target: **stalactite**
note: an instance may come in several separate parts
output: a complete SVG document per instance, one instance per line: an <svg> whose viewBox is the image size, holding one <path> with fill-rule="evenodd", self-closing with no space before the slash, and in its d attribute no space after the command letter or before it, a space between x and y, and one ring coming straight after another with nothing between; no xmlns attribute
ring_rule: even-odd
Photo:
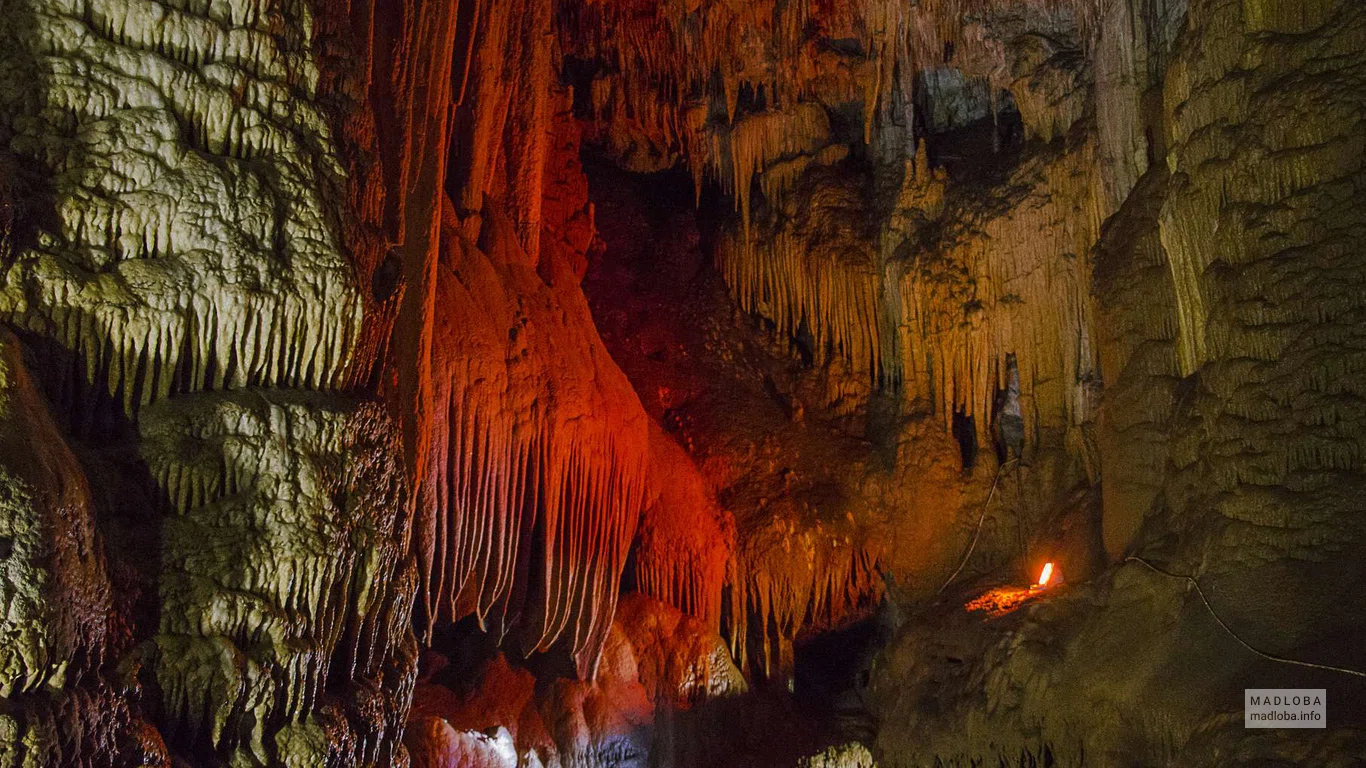
<svg viewBox="0 0 1366 768"><path fill-rule="evenodd" d="M821 9L807 0L773 0L741 6L708 1L692 11L670 3L647 3L628 7L612 3L562 9L558 21L562 40L572 41L572 56L599 62L603 69L593 82L593 138L610 145L650 144L663 168L685 157L696 175L710 165L717 181L744 198L739 209L748 210L746 178L758 173L750 158L777 159L773 153L756 155L759 130L786 130L773 116L808 109L819 94L830 108L864 99L863 85L840 66L828 67L813 40L823 34L831 39L862 41L875 68L898 72L906 84L913 69L899 58L906 54L906 32L896 3L879 0L868 18L848 10ZM758 117L737 140L737 157L714 146L714 136L725 137L739 122ZM890 79L868 107L870 126L876 109L886 113L892 106ZM782 136L767 139L769 146L782 143ZM909 109L909 93L899 103ZM712 160L699 166L699 159L711 155Z"/></svg>
<svg viewBox="0 0 1366 768"><path fill-rule="evenodd" d="M1085 267L1033 271L1044 256L1083 259L1098 233L1095 178L1065 169L1013 185L1037 186L1038 218L1017 221L983 212L980 242L1003 243L1008 251L998 257L969 244L968 231L947 256L905 263L895 251L913 232L885 232L873 250L862 245L819 256L811 233L789 223L755 235L754 180L777 220L803 215L786 200L811 172L821 146L830 144L828 110L857 104L864 120L864 139L879 166L896 167L910 159L914 73L948 66L978 77L992 94L1010 88L1032 135L1048 141L1063 135L1079 120L1088 88L1075 63L1096 44L1100 4L1092 0L1029 0L1016 16L997 18L989 4L975 0L938 0L906 8L894 3L759 4L742 12L703 1L685 23L667 4L596 5L564 12L558 20L563 38L574 40L575 54L604 66L591 100L599 137L625 112L637 116L676 113L675 119L651 119L661 142L688 159L698 196L708 177L736 202L743 237L727 237L717 250L716 260L741 308L772 320L782 336L810 336L816 358L841 357L870 378L925 400L947 421L955 410L975 418L980 430L988 430L1002 356L1016 350L1024 363L1026 400L1040 389L1027 422L1071 429L1084 421L1093 403L1093 354L1086 331ZM832 66L809 43L821 37L859 41L863 47ZM1054 314L1040 298L1061 286L1070 308ZM853 61L867 68L845 82L834 74ZM772 87L771 67L791 73L780 87ZM914 216L915 227L939 218L939 210ZM1077 216L1065 208L1077 199Z"/></svg>
<svg viewBox="0 0 1366 768"><path fill-rule="evenodd" d="M802 103L786 111L749 115L723 128L712 128L694 147L688 158L691 163L701 164L734 200L742 218L745 235L749 236L751 217L751 198L754 180L779 161L810 157L824 148L831 140L829 117L819 104ZM763 188L771 204L778 206L798 174L780 169Z"/></svg>
<svg viewBox="0 0 1366 768"><path fill-rule="evenodd" d="M79 355L88 383L104 389L128 414L173 392L265 385L328 389L342 385L361 328L362 304L355 266L344 252L335 208L344 180L318 90L319 75L307 8L233 4L238 24L186 9L95 0L77 6L57 0L32 0L23 7L33 24L84 29L84 35L20 35L16 25L5 27L3 44L26 53L42 71L37 111L29 110L21 91L7 90L5 130L24 165L55 179L54 215L31 248L17 255L0 295L0 316ZM14 69L20 56L6 58L4 76L17 83L35 74ZM89 72L80 62L101 62Z"/></svg>
<svg viewBox="0 0 1366 768"><path fill-rule="evenodd" d="M747 241L735 233L723 239L716 251L717 266L740 307L772 321L781 336L808 339L818 363L834 355L871 380L902 389L903 398L927 402L949 427L954 412L973 418L984 435L989 430L996 392L1002 388L1004 355L1015 352L1021 360L1027 435L1042 427L1076 430L1092 413L1098 376L1090 340L1089 252L1099 234L1099 179L1086 165L1094 146L1084 141L1067 153L1047 151L1027 162L991 201L963 196L946 209L944 176L930 169L923 146L905 172L906 181L882 233L873 232L867 202L845 197L839 175L808 171L801 182L798 203L777 214L774 229ZM940 220L951 223L932 250L917 250L916 233ZM897 254L908 243L911 256Z"/></svg>
<svg viewBox="0 0 1366 768"><path fill-rule="evenodd" d="M772 209L771 223L753 236L729 231L714 253L718 269L742 309L773 321L779 334L793 339L807 333L817 362L833 355L848 360L858 372L875 381L888 370L882 357L887 337L896 326L888 326L881 311L884 273L879 263L874 227L863 195L839 180L841 171L812 162L797 177L797 196L787 207Z"/></svg>
<svg viewBox="0 0 1366 768"><path fill-rule="evenodd" d="M633 391L602 347L575 279L564 264L549 265L550 284L545 283L497 210L486 205L479 248L462 238L452 209L443 234L443 268L439 274L434 365L436 414L431 457L420 482L419 552L428 622L474 614L499 638L510 632L524 653L562 649L574 658L580 674L591 677L614 609L619 579L644 501L647 452L646 418Z"/></svg>
<svg viewBox="0 0 1366 768"><path fill-rule="evenodd" d="M797 235L779 231L771 240L749 244L737 237L717 250L723 276L742 309L769 318L776 324L778 332L792 339L809 331L817 355L823 360L828 352L850 360L858 371L875 378L883 371L881 328L878 312L881 275L875 263L839 262L830 260L812 251L811 244Z"/></svg>
<svg viewBox="0 0 1366 768"><path fill-rule="evenodd" d="M873 558L850 539L820 525L798 528L792 521L774 517L762 531L749 531L730 566L727 579L728 605L722 618L724 634L729 638L732 656L739 668L768 680L782 681L790 678L793 668L793 641L800 632L834 628L867 614L875 606L884 588Z"/></svg>
<svg viewBox="0 0 1366 768"><path fill-rule="evenodd" d="M562 7L556 19L561 39L568 43L567 55L599 64L601 70L592 84L594 136L609 143L619 135L650 143L670 162L698 153L692 137L696 126L687 116L698 108L721 129L752 113L783 112L803 102L819 102L833 110L852 105L863 114L863 139L878 160L895 163L912 153L914 75L943 66L954 66L989 80L995 89L1015 89L1031 108L1030 130L1044 136L1053 136L1075 121L1084 90L1066 82L1075 73L1052 62L1035 62L1038 71L1015 71L1023 56L1011 47L1041 42L1027 32L1038 29L1049 39L1076 39L1078 47L1091 46L1102 4L1101 0L1029 0L993 29L995 9L986 0L931 0L910 6L889 0L871 2L766 0L741 6L716 0L687 4L661 2L599 3ZM832 56L822 41L857 42L858 48ZM687 157L697 172L696 157ZM734 191L747 195L741 184Z"/></svg>
<svg viewBox="0 0 1366 768"><path fill-rule="evenodd" d="M904 304L901 341L907 396L926 398L948 427L954 411L974 417L980 431L988 428L997 390L1004 388L1004 355L1015 352L1019 362L1027 436L1041 427L1075 429L1088 419L1093 405L1091 391L1098 385L1095 355L1088 340L1091 318L1089 253L1099 234L1097 179L1088 166L1095 150L1089 141L1061 153L1046 152L1026 162L1006 186L1009 208L965 199L949 206L944 217L954 223L935 252L920 253L903 270L900 291Z"/></svg>
<svg viewBox="0 0 1366 768"><path fill-rule="evenodd" d="M701 620L713 631L720 630L722 593L728 561L735 544L734 522L717 505L688 455L660 428L651 424L649 476L651 499L642 516L634 560L633 578L637 591L655 598Z"/></svg>

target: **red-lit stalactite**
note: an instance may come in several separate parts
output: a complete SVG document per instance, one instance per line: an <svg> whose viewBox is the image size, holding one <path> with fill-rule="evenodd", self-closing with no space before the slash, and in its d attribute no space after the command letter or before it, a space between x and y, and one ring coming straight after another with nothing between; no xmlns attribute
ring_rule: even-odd
<svg viewBox="0 0 1366 768"><path fill-rule="evenodd" d="M324 59L322 89L328 95L331 119L346 163L347 203L338 220L362 284L367 287L365 324L347 375L350 388L381 384L401 417L404 453L410 477L424 464L429 444L431 335L439 230L449 144L455 42L461 35L462 3L422 3L411 0L357 0L323 4L319 16L320 41ZM383 377L375 367L383 362L388 368Z"/></svg>
<svg viewBox="0 0 1366 768"><path fill-rule="evenodd" d="M339 96L337 133L349 149L348 211L341 222L361 278L374 284L365 331L350 377L355 387L374 380L374 361L387 358L389 374L378 379L403 419L405 456L416 486L415 540L428 626L474 613L499 637L509 633L524 653L558 648L572 654L582 673L591 671L613 614L616 590L646 495L647 420L626 380L602 348L578 286L595 232L585 177L578 159L579 133L567 91L558 85L551 44L551 0L470 0L434 5L385 0L375 4L330 5L323 21L332 67L329 89ZM678 599L716 616L724 555L711 554L702 590ZM341 66L354 59L372 62L367 69Z"/></svg>
<svg viewBox="0 0 1366 768"><path fill-rule="evenodd" d="M722 592L735 535L733 519L719 508L690 458L667 433L652 423L650 434L650 473L651 499L642 518L632 576L639 591L703 620L712 632L720 629Z"/></svg>
<svg viewBox="0 0 1366 768"><path fill-rule="evenodd" d="M549 155L558 78L552 43L552 0L465 0L469 16L474 19L473 38L462 57L458 96L448 185L469 238L475 238L486 194L502 200L523 248L534 260L539 258L546 166Z"/></svg>
<svg viewBox="0 0 1366 768"><path fill-rule="evenodd" d="M419 559L429 623L476 614L497 637L509 633L524 653L559 649L571 654L581 675L591 676L614 611L619 580L645 498L648 421L632 388L601 345L575 277L563 264L551 265L551 281L545 281L521 246L514 227L491 203L485 205L478 245L463 238L453 207L448 207L437 287L433 364L434 417L429 424L433 448L419 478Z"/></svg>
<svg viewBox="0 0 1366 768"><path fill-rule="evenodd" d="M587 256L596 236L594 208L589 199L588 180L580 161L581 128L572 113L572 100L567 92L562 91L556 94L554 102L555 111L549 133L548 154L545 165L539 261L540 265L550 265L556 258L566 264L580 281L589 266Z"/></svg>

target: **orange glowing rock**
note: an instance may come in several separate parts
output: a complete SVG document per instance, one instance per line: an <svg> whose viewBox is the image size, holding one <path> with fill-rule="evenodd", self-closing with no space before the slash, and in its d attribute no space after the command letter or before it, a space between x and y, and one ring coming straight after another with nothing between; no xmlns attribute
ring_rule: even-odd
<svg viewBox="0 0 1366 768"><path fill-rule="evenodd" d="M1021 587L1003 586L992 589L966 603L964 607L969 611L986 613L993 617L998 617L1010 613L1035 597L1051 583L1055 583L1055 576L1061 577L1052 562L1046 562L1043 567L1037 582L1026 589Z"/></svg>
<svg viewBox="0 0 1366 768"><path fill-rule="evenodd" d="M964 607L967 611L986 613L993 617L999 617L1010 613L1034 597L1035 587L1027 589L1018 587L1002 586L993 589L969 601Z"/></svg>

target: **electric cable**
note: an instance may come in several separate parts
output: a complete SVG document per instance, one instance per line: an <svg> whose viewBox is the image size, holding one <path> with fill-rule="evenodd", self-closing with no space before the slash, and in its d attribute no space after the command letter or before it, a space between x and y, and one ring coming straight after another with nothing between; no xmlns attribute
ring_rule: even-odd
<svg viewBox="0 0 1366 768"><path fill-rule="evenodd" d="M1273 662L1341 673L1366 678L1366 672L1332 665L1309 662L1279 656L1259 650L1242 639L1217 613L1203 591L1197 580L1191 576L1173 573L1159 568L1141 557L1131 555L1125 558L1125 562L1131 561L1140 563L1156 573L1168 577L1187 581L1192 585L1209 613L1226 633L1247 650L1263 658Z"/></svg>
<svg viewBox="0 0 1366 768"><path fill-rule="evenodd" d="M1013 458L998 466L995 477L987 498L983 505L970 546L964 555L959 565L939 589L936 594L941 594L958 575L966 565L978 542L987 511L994 495L1003 471L1010 465L1017 462L1019 458Z"/></svg>

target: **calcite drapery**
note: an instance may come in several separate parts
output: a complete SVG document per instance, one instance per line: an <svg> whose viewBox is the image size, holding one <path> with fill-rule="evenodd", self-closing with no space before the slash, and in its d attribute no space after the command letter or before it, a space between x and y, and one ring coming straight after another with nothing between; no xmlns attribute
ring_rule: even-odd
<svg viewBox="0 0 1366 768"><path fill-rule="evenodd" d="M719 507L691 459L669 434L652 422L649 435L649 476L650 499L642 515L630 574L636 590L701 619L712 631L719 631L722 611L722 590L726 579L728 562L735 545L734 519Z"/></svg>
<svg viewBox="0 0 1366 768"><path fill-rule="evenodd" d="M420 479L419 555L429 622L475 613L498 637L512 630L523 653L560 647L573 656L580 674L591 675L612 617L620 576L644 501L648 444L646 418L632 389L602 346L573 273L557 260L549 283L542 279L509 222L490 204L485 205L480 245L464 240L451 206L443 233L443 261L438 276L433 374L436 414L430 460Z"/></svg>

